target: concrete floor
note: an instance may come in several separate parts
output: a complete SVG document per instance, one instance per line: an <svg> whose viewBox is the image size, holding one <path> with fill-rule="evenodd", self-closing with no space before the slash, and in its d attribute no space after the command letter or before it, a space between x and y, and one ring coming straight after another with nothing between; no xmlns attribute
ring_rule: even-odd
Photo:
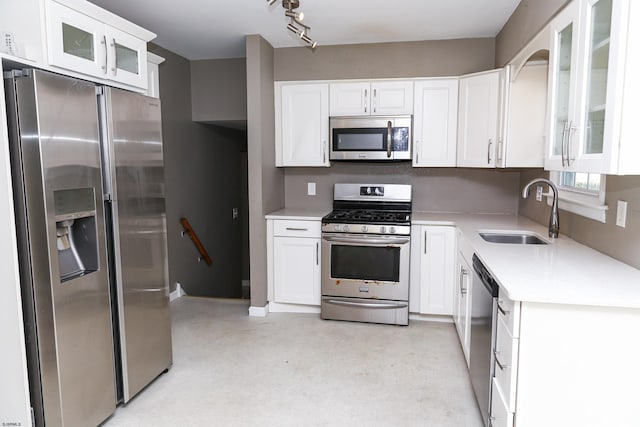
<svg viewBox="0 0 640 427"><path fill-rule="evenodd" d="M172 303L174 364L168 373L161 376L105 423L105 427L128 426L359 426L448 426L479 427L483 425L472 391L467 369L453 324L412 321L409 327L403 327L320 320L318 315L300 314L271 314L265 318L248 317L248 301L183 297Z"/></svg>

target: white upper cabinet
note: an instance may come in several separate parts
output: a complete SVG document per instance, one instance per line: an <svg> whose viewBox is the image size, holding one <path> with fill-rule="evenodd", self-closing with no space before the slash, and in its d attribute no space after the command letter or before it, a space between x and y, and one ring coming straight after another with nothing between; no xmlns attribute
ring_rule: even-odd
<svg viewBox="0 0 640 427"><path fill-rule="evenodd" d="M574 139L578 124L577 115L577 86L579 27L579 2L575 1L569 4L550 24L550 47L549 106L548 110L550 121L549 126L549 139L545 164L545 169L558 170L568 168L572 161L571 156L575 162L575 151L569 146Z"/></svg>
<svg viewBox="0 0 640 427"><path fill-rule="evenodd" d="M628 96L640 90L640 4L630 0L576 0L568 5L550 24L551 49L550 54L548 119L549 139L546 150L545 169L608 174L640 174L640 146L637 142L639 136L636 124L640 103L637 96Z"/></svg>
<svg viewBox="0 0 640 427"><path fill-rule="evenodd" d="M146 91L148 85L147 76L147 42L155 38L154 34L85 0L21 0L3 2L0 17L0 29L12 33L16 48L10 53L19 59L23 58L28 60L30 65L72 76L141 92Z"/></svg>
<svg viewBox="0 0 640 427"><path fill-rule="evenodd" d="M500 69L461 77L459 89L458 139L457 152L457 166L466 167L492 168L496 166L496 149L499 132L501 108L501 92L500 87L501 75L505 71Z"/></svg>
<svg viewBox="0 0 640 427"><path fill-rule="evenodd" d="M47 47L49 64L55 66L103 79L113 81L147 90L147 62L146 41L119 29L104 23L93 17L54 1L46 1L48 43Z"/></svg>
<svg viewBox="0 0 640 427"><path fill-rule="evenodd" d="M147 43L131 35L112 27L106 27L106 36L108 52L107 57L107 70L108 78L114 80L130 85L146 89L148 85L147 74Z"/></svg>
<svg viewBox="0 0 640 427"><path fill-rule="evenodd" d="M276 156L276 166L329 166L328 153L329 109L329 85L325 83L313 83L287 84L275 83L275 117L276 121L275 132Z"/></svg>
<svg viewBox="0 0 640 427"><path fill-rule="evenodd" d="M47 2L47 8L49 63L85 74L107 78L107 60L108 50L106 45L107 41L104 26L94 19L60 4L53 2Z"/></svg>
<svg viewBox="0 0 640 427"><path fill-rule="evenodd" d="M414 150L413 167L456 167L456 159L457 128L458 106L458 79L435 79L433 80L419 80L414 83Z"/></svg>
<svg viewBox="0 0 640 427"><path fill-rule="evenodd" d="M165 59L160 56L150 52L147 52L147 59L148 57L147 65L148 85L146 95L151 97L160 98L159 66Z"/></svg>
<svg viewBox="0 0 640 427"><path fill-rule="evenodd" d="M413 81L373 81L371 84L371 90L373 95L371 101L371 115L411 115L413 112Z"/></svg>
<svg viewBox="0 0 640 427"><path fill-rule="evenodd" d="M371 91L370 82L351 82L347 83L330 83L330 116L357 116L370 114L370 97Z"/></svg>
<svg viewBox="0 0 640 427"><path fill-rule="evenodd" d="M505 69L503 75L505 81L501 83L504 111L501 115L502 122L498 139L496 162L496 167L543 167L545 155L547 90L549 45L549 30L546 28L533 38L514 58Z"/></svg>
<svg viewBox="0 0 640 427"><path fill-rule="evenodd" d="M413 81L357 81L355 82L336 82L330 84L330 116L390 115L410 115L413 111Z"/></svg>

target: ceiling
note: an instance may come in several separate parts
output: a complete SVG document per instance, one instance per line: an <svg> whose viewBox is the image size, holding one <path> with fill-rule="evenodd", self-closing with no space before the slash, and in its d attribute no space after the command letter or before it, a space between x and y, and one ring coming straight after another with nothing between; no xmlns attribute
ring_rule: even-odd
<svg viewBox="0 0 640 427"><path fill-rule="evenodd" d="M300 10L305 14L304 23L312 27L308 34L321 46L327 45L466 38L493 37L498 33L521 0L404 0L400 1L364 0L300 0ZM280 0L270 7L265 0L89 0L94 3L157 34L155 43L191 60L204 59L236 58L245 56L245 35L260 34L276 48L305 46L298 38L286 29L287 20Z"/></svg>

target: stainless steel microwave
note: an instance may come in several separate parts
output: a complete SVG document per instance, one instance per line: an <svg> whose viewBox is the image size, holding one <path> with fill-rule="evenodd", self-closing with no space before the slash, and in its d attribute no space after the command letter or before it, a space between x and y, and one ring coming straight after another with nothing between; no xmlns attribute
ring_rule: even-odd
<svg viewBox="0 0 640 427"><path fill-rule="evenodd" d="M378 117L373 116L369 117L330 117L330 160L396 161L411 160L412 130L412 116L394 116Z"/></svg>

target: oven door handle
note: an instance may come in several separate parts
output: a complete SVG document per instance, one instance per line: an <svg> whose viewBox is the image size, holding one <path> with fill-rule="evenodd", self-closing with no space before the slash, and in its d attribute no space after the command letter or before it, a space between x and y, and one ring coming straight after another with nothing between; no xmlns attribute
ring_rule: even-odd
<svg viewBox="0 0 640 427"><path fill-rule="evenodd" d="M398 244L406 244L410 242L410 238L393 238L389 239L383 238L371 238L343 237L323 236L324 241L339 243L353 243L369 245L379 245L384 246Z"/></svg>
<svg viewBox="0 0 640 427"><path fill-rule="evenodd" d="M322 301L329 304L342 306L355 307L365 308L382 309L396 309L408 307L408 303L375 303L353 302L340 300L330 299L326 299Z"/></svg>

